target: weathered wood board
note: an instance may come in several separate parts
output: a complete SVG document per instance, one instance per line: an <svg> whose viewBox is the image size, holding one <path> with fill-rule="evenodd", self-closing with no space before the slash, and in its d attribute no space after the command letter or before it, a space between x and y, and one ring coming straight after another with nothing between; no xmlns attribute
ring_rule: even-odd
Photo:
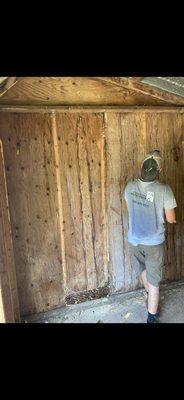
<svg viewBox="0 0 184 400"><path fill-rule="evenodd" d="M18 285L21 314L37 312L57 306L63 302L62 265L60 254L59 239L59 232L56 189L55 166L52 131L49 117L28 114L25 116L16 114L12 115L8 114L5 118L0 118L0 130L4 148L5 162L12 228L12 230Z"/></svg>
<svg viewBox="0 0 184 400"><path fill-rule="evenodd" d="M183 229L184 177L183 148L184 144L183 115L180 111L157 111L136 110L121 112L104 111L98 112L76 110L71 113L66 110L46 114L26 112L22 113L0 112L0 137L3 143L13 242L21 315L48 310L64 304L67 296L77 293L91 291L106 286L109 281L113 291L130 291L139 286L130 261L127 238L128 220L122 197L124 188L128 180L139 176L140 164L145 153L156 148L161 150L164 160L162 179L170 184L175 194L178 205L176 226L167 226L167 262L165 279L172 281L184 277L183 248L184 233Z"/></svg>
<svg viewBox="0 0 184 400"><path fill-rule="evenodd" d="M127 214L123 207L122 196L126 183L131 179L139 177L141 160L146 152L156 149L160 150L164 158L163 170L160 179L170 185L175 195L178 206L176 211L177 217L177 225L172 225L166 224L166 260L165 279L171 281L184 277L183 270L183 242L184 238L183 217L184 189L183 191L184 175L183 149L184 141L183 123L184 119L183 114L159 113L148 113L144 112L140 113L108 113L107 111L106 116L107 164L107 189L106 194L107 200L107 214L108 216L110 264L113 280L114 290L129 290L134 289L140 284L135 280L134 271L130 262L129 252L127 240Z"/></svg>
<svg viewBox="0 0 184 400"><path fill-rule="evenodd" d="M108 279L107 272L107 266L105 245L104 224L104 185L103 167L104 159L103 153L104 147L104 127L103 114L75 114L69 115L65 114L57 114L58 135L60 139L61 171L61 179L64 226L65 249L65 253L67 269L67 290L91 290L105 285Z"/></svg>
<svg viewBox="0 0 184 400"><path fill-rule="evenodd" d="M8 114L0 116L0 132L5 151L5 161L13 236L21 314L27 314L46 310L64 304L65 296L73 292L93 289L104 286L108 279L106 252L104 213L104 157L103 153L104 145L104 128L103 113L94 115L56 115L56 123L57 137L53 129L52 116L29 114ZM58 191L62 197L59 202Z"/></svg>
<svg viewBox="0 0 184 400"><path fill-rule="evenodd" d="M14 261L14 256L12 238L8 199L4 164L3 147L0 139L0 323L12 323L20 321L19 302L18 297L17 286L16 273Z"/></svg>
<svg viewBox="0 0 184 400"><path fill-rule="evenodd" d="M131 105L129 106L138 105L162 106L170 103L142 93L139 93L129 88L124 87L109 79L90 77L23 77L6 93L4 93L0 100L0 104L15 105L86 105Z"/></svg>

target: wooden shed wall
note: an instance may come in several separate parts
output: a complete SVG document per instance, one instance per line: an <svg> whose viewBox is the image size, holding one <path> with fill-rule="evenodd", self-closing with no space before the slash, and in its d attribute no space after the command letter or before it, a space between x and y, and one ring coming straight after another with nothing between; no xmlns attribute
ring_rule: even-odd
<svg viewBox="0 0 184 400"><path fill-rule="evenodd" d="M160 149L163 156L163 171L160 177L162 181L170 184L174 192L178 206L176 213L177 215L177 225L166 225L166 247L167 261L165 273L165 279L170 280L181 279L184 275L184 267L183 263L184 249L183 251L184 229L183 225L184 213L183 209L184 203L184 193L183 189L184 181L184 158L183 154L184 136L183 114L180 113L160 112L124 113L106 113L106 135L107 149L106 153L107 165L107 180L106 191L109 239L110 266L112 270L113 283L116 290L130 290L135 288L140 284L135 280L134 271L130 263L128 248L127 237L128 224L126 211L123 209L122 192L128 180L138 177L140 172L140 163L145 153L153 149Z"/></svg>
<svg viewBox="0 0 184 400"><path fill-rule="evenodd" d="M104 218L104 117L103 113L93 114L59 114L55 117L50 115L6 113L0 115L0 132L4 149L7 181L12 229L21 313L26 314L51 309L63 303L66 296L73 292L89 290L104 286L108 280Z"/></svg>
<svg viewBox="0 0 184 400"><path fill-rule="evenodd" d="M130 179L139 175L139 168L142 157L149 149L160 148L164 158L163 178L173 189L178 203L177 216L177 226L167 226L167 258L166 279L173 280L184 277L183 256L183 209L184 195L182 189L184 181L183 147L184 143L183 124L183 116L181 112L138 111L102 112L56 112L56 115L35 113L0 113L0 135L3 144L15 259L21 315L51 309L63 304L66 298L73 293L87 291L108 286L109 280L114 290L128 291L138 287L129 257L127 238L127 215L123 207L122 195L125 184Z"/></svg>

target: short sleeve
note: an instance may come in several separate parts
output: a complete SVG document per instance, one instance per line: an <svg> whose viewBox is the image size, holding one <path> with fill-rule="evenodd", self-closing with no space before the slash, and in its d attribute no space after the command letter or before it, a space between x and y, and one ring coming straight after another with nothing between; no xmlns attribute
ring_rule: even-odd
<svg viewBox="0 0 184 400"><path fill-rule="evenodd" d="M128 194L129 196L130 186L130 182L128 182L124 190L124 198L127 202L128 200L128 196L129 198Z"/></svg>
<svg viewBox="0 0 184 400"><path fill-rule="evenodd" d="M170 186L168 185L167 184L165 188L164 201L164 208L167 209L172 209L178 206L177 205L177 204L172 190Z"/></svg>
<svg viewBox="0 0 184 400"><path fill-rule="evenodd" d="M127 202L127 185L124 190L124 198Z"/></svg>

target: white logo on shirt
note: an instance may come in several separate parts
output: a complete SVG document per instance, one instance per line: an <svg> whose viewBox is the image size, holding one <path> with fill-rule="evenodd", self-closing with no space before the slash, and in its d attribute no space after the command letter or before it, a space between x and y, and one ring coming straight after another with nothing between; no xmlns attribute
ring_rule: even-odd
<svg viewBox="0 0 184 400"><path fill-rule="evenodd" d="M153 202L154 200L154 192L147 192L146 200L150 202Z"/></svg>

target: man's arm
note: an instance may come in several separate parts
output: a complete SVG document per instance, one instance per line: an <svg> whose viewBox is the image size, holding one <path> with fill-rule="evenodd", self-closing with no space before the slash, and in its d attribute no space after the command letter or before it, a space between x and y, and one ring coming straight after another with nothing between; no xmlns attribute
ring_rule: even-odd
<svg viewBox="0 0 184 400"><path fill-rule="evenodd" d="M123 208L123 210L126 212L128 212L128 206L126 201L124 197L122 202Z"/></svg>
<svg viewBox="0 0 184 400"><path fill-rule="evenodd" d="M166 209L165 210L165 214L167 222L172 223L170 224L175 223L176 223L175 209L174 208L168 209L170 208Z"/></svg>

